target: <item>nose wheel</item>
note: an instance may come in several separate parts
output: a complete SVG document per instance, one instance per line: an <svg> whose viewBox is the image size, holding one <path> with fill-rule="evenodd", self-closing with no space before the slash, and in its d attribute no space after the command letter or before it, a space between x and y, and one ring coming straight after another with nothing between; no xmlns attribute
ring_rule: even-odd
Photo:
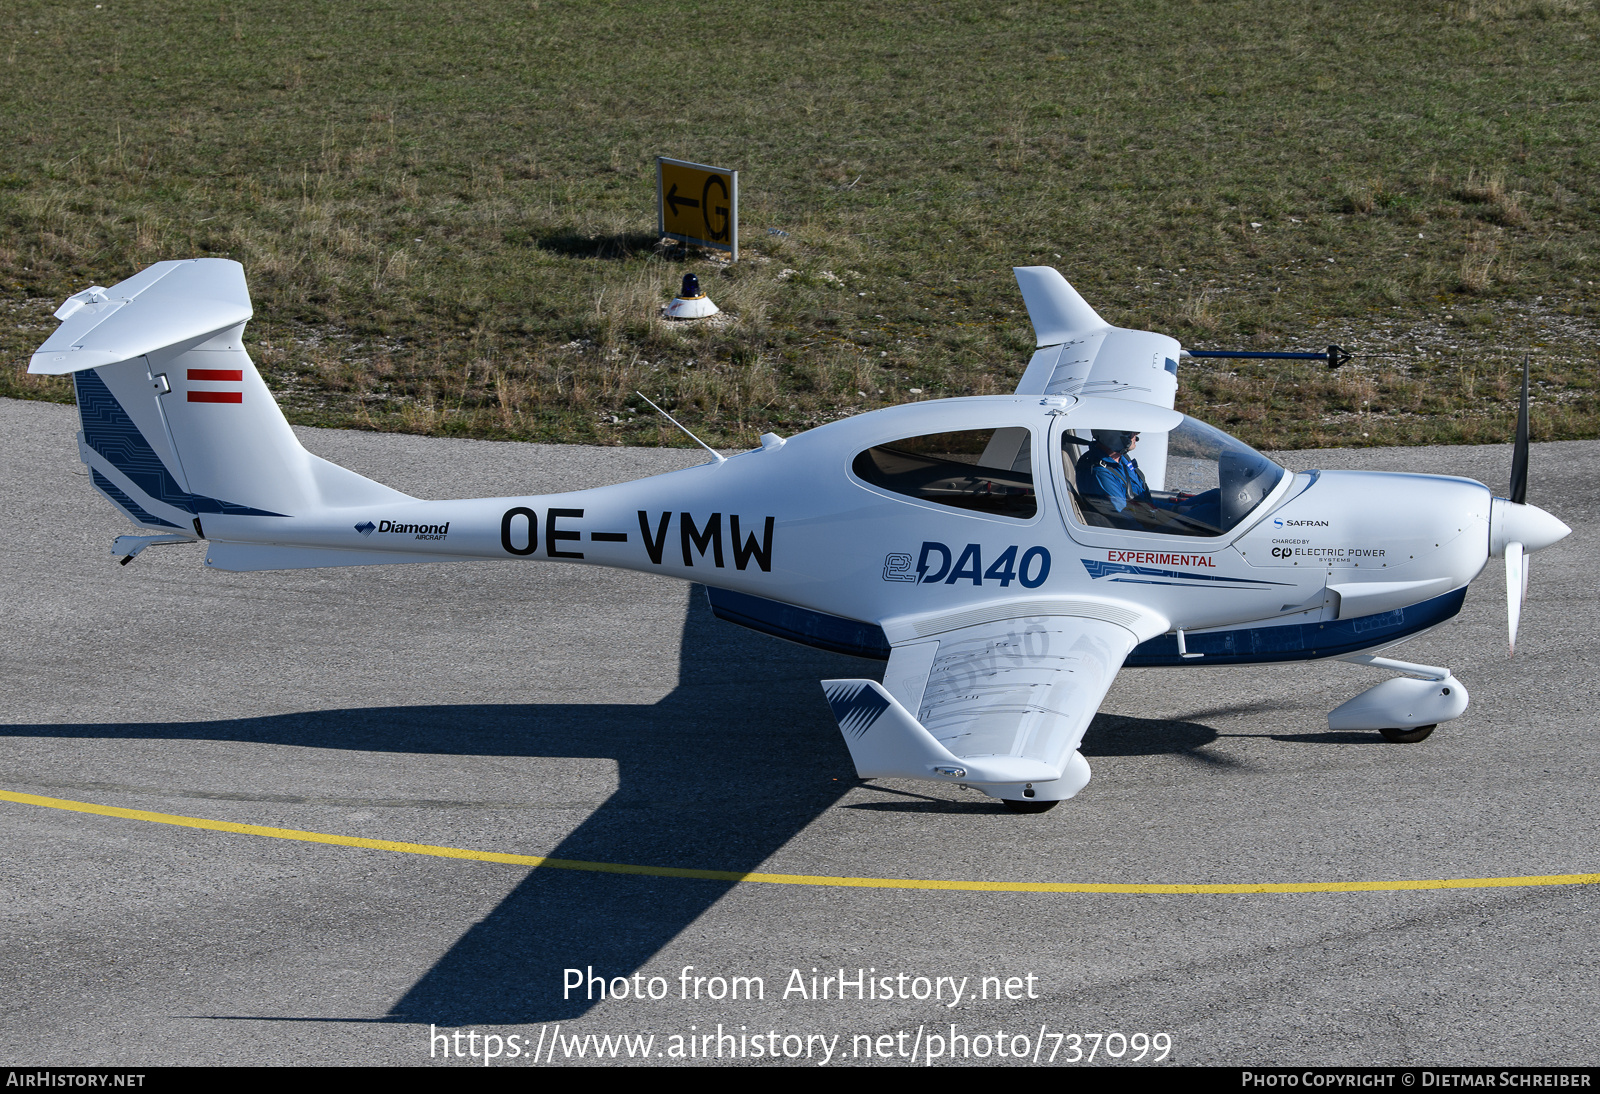
<svg viewBox="0 0 1600 1094"><path fill-rule="evenodd" d="M1469 700L1466 688L1446 669L1393 660L1368 654L1352 654L1339 659L1353 663L1405 674L1382 682L1341 705L1328 715L1329 730L1378 731L1386 741L1397 743L1417 743L1427 738L1439 724L1455 719L1466 711Z"/></svg>
<svg viewBox="0 0 1600 1094"><path fill-rule="evenodd" d="M1383 728L1378 730L1385 740L1396 743L1415 743L1424 740L1437 728L1437 724L1429 724L1408 729L1390 728Z"/></svg>
<svg viewBox="0 0 1600 1094"><path fill-rule="evenodd" d="M1048 811L1058 804L1057 800L1001 799L1004 804L1010 811L1025 814L1036 814Z"/></svg>

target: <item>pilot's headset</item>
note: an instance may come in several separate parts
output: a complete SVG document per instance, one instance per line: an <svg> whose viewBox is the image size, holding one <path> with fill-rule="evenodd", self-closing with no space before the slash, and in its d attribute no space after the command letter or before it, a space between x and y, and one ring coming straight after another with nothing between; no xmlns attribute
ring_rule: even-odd
<svg viewBox="0 0 1600 1094"><path fill-rule="evenodd" d="M1095 441L1104 448L1115 453L1125 454L1132 442L1140 436L1140 431L1100 429L1093 429L1092 434Z"/></svg>

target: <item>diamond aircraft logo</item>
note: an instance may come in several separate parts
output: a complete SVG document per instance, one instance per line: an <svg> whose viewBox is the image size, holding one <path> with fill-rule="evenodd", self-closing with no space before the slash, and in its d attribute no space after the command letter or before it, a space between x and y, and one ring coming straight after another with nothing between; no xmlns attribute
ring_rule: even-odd
<svg viewBox="0 0 1600 1094"><path fill-rule="evenodd" d="M450 522L436 525L412 524L386 519L376 524L368 520L354 526L355 530L364 537L370 538L373 534L408 534L419 540L444 540L448 535Z"/></svg>

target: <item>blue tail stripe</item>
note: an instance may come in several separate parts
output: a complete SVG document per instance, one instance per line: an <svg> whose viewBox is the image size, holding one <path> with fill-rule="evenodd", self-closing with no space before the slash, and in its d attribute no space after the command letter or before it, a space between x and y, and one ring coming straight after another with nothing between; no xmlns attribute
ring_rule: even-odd
<svg viewBox="0 0 1600 1094"><path fill-rule="evenodd" d="M92 482L137 523L142 525L164 527L177 529L181 527L150 514L135 502L124 492L97 470L90 468Z"/></svg>
<svg viewBox="0 0 1600 1094"><path fill-rule="evenodd" d="M285 515L191 493L183 490L95 370L86 369L73 374L78 405L86 443L137 486L148 497L192 514L213 513L235 515L280 517Z"/></svg>

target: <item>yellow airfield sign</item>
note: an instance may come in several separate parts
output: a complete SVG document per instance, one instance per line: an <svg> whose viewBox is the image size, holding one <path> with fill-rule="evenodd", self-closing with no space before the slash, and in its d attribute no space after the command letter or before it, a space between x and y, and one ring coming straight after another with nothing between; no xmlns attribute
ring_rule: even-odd
<svg viewBox="0 0 1600 1094"><path fill-rule="evenodd" d="M687 243L729 251L734 260L738 260L738 172L730 170L658 156L658 228L661 235Z"/></svg>

